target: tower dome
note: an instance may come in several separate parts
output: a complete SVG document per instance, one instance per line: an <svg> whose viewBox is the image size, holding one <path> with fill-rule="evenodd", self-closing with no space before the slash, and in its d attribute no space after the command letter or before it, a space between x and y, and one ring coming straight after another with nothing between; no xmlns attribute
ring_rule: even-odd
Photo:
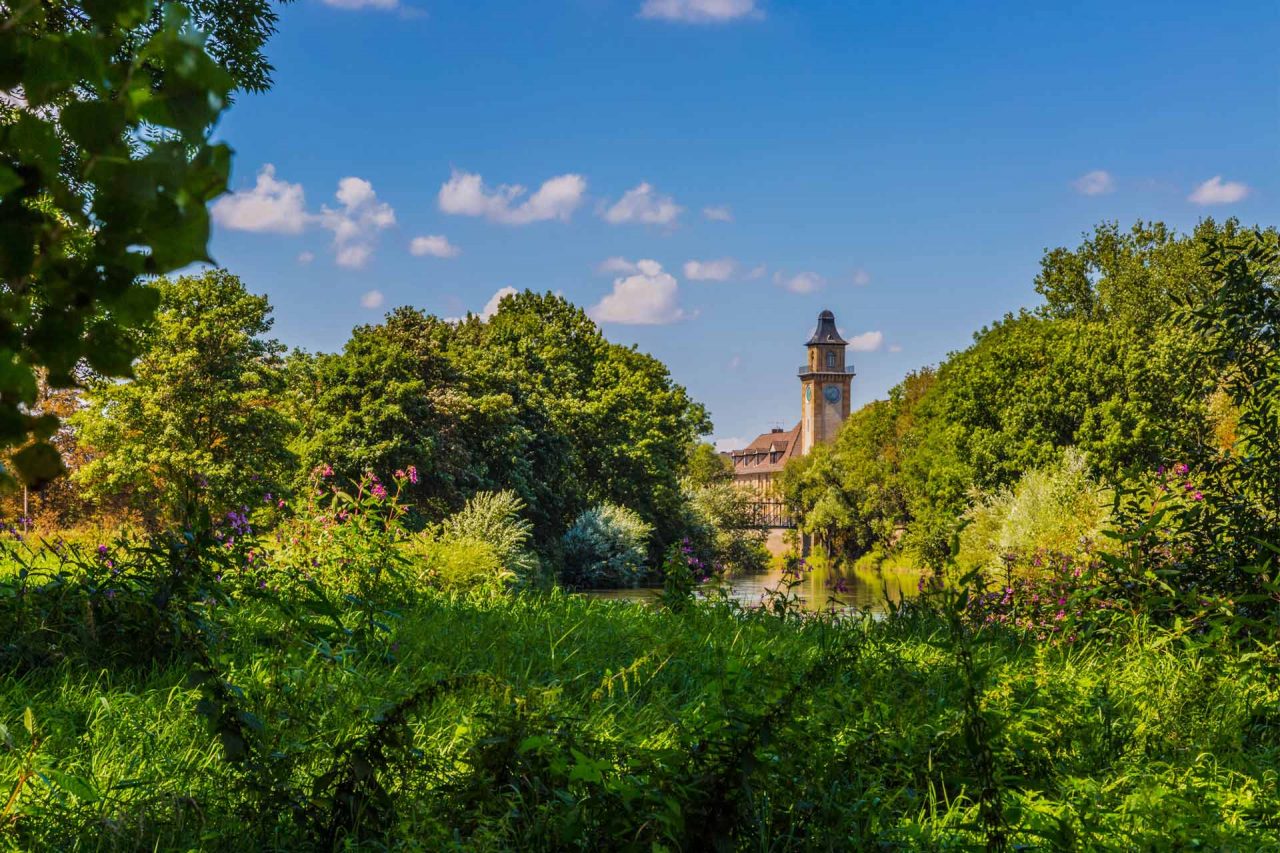
<svg viewBox="0 0 1280 853"><path fill-rule="evenodd" d="M840 335L836 325L833 312L824 309L819 315L817 325L810 339L806 342L806 346L827 345L844 345L848 344Z"/></svg>

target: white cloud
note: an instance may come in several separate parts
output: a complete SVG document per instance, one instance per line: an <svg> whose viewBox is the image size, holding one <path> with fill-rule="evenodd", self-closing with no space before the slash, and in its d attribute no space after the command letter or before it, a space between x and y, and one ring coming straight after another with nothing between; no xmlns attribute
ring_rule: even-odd
<svg viewBox="0 0 1280 853"><path fill-rule="evenodd" d="M438 194L438 206L444 212L457 215L484 217L495 222L512 225L522 225L554 219L568 221L583 199L588 184L583 176L576 174L565 174L548 179L531 195L516 204L528 192L524 186L503 184L494 189L485 186L479 174L460 171L455 169L449 180L442 185Z"/></svg>
<svg viewBox="0 0 1280 853"><path fill-rule="evenodd" d="M757 7L756 0L644 0L638 16L644 18L693 23L722 23L745 18L762 18L764 13Z"/></svg>
<svg viewBox="0 0 1280 853"><path fill-rule="evenodd" d="M882 331L869 331L848 338L848 348L853 351L860 352L871 352L879 350L882 346L885 338Z"/></svg>
<svg viewBox="0 0 1280 853"><path fill-rule="evenodd" d="M628 191L615 203L603 211L603 219L612 224L636 223L654 225L672 225L683 210L672 197L660 194L648 182L643 182Z"/></svg>
<svg viewBox="0 0 1280 853"><path fill-rule="evenodd" d="M764 277L767 273L767 266L762 264L754 267L745 275L749 279L758 279Z"/></svg>
<svg viewBox="0 0 1280 853"><path fill-rule="evenodd" d="M729 206L705 206L702 211L705 218L709 220L727 222L733 221L733 214Z"/></svg>
<svg viewBox="0 0 1280 853"><path fill-rule="evenodd" d="M452 243L443 235L426 235L413 238L410 244L410 252L416 256L430 256L440 258L452 258L461 254L461 249Z"/></svg>
<svg viewBox="0 0 1280 853"><path fill-rule="evenodd" d="M824 278L816 273L806 271L791 275L787 275L779 271L774 274L774 282L792 293L801 294L808 294L813 293L822 288L826 283Z"/></svg>
<svg viewBox="0 0 1280 853"><path fill-rule="evenodd" d="M1212 178L1198 185L1187 199L1194 203L1204 205L1233 203L1244 199L1252 190L1244 183L1232 181L1224 181L1220 175Z"/></svg>
<svg viewBox="0 0 1280 853"><path fill-rule="evenodd" d="M487 321L498 311L501 302L506 296L519 294L515 287L505 286L496 291L481 311L479 316L481 320Z"/></svg>
<svg viewBox="0 0 1280 853"><path fill-rule="evenodd" d="M1083 175L1072 182L1072 187L1081 195L1092 196L1106 194L1115 191L1115 182L1113 176L1105 170L1094 170Z"/></svg>
<svg viewBox="0 0 1280 853"><path fill-rule="evenodd" d="M303 251L296 257L299 264L309 264L313 262L315 258L314 252L309 251Z"/></svg>
<svg viewBox="0 0 1280 853"><path fill-rule="evenodd" d="M730 370L736 370L742 365L742 357L738 354L734 354L728 362L728 366Z"/></svg>
<svg viewBox="0 0 1280 853"><path fill-rule="evenodd" d="M254 187L222 197L213 205L212 214L216 222L229 229L263 233L299 234L315 224L332 232L336 261L340 266L361 267L373 253L376 232L395 225L395 215L391 206L378 200L370 182L357 177L346 177L340 180L335 196L340 206L336 210L323 205L319 214L307 213L303 186L277 178L273 164L265 164L258 173ZM309 263L315 256L306 251L297 258L303 263Z"/></svg>
<svg viewBox="0 0 1280 853"><path fill-rule="evenodd" d="M244 231L293 234L301 233L309 222L302 185L276 179L274 164L266 164L259 170L254 188L231 193L217 200L212 207L212 216L218 224L231 229Z"/></svg>
<svg viewBox="0 0 1280 853"><path fill-rule="evenodd" d="M390 227L396 223L394 210L386 203L378 200L370 182L356 177L346 177L340 180L335 196L341 205L340 209L322 208L317 220L322 227L333 232L336 261L341 267L356 268L363 266L372 254L377 232Z"/></svg>
<svg viewBox="0 0 1280 853"><path fill-rule="evenodd" d="M519 294L516 288L509 286L504 286L493 294L477 316L482 321L486 322L498 312L501 302L506 296ZM445 322L456 325L463 322L465 317L444 317Z"/></svg>
<svg viewBox="0 0 1280 853"><path fill-rule="evenodd" d="M361 306L367 309L375 309L381 307L384 302L384 296L379 290L371 290L362 295L360 302Z"/></svg>
<svg viewBox="0 0 1280 853"><path fill-rule="evenodd" d="M747 439L739 437L726 437L714 439L714 445L717 451L722 452L728 452L745 447L749 443Z"/></svg>
<svg viewBox="0 0 1280 853"><path fill-rule="evenodd" d="M852 282L854 285L859 287L868 285L871 281L871 276L865 269L859 268L854 270L852 277Z"/></svg>
<svg viewBox="0 0 1280 853"><path fill-rule="evenodd" d="M635 262L619 256L613 256L600 263L597 268L597 272L607 274L625 274L627 275L636 273L639 269Z"/></svg>
<svg viewBox="0 0 1280 853"><path fill-rule="evenodd" d="M658 325L676 322L690 316L678 305L678 285L676 279L664 270L657 261L645 259L637 262L637 273L614 279L613 290L588 312L596 321L636 325Z"/></svg>
<svg viewBox="0 0 1280 853"><path fill-rule="evenodd" d="M892 344L887 347L889 352L894 353L899 353L903 351L902 345L898 344Z"/></svg>
<svg viewBox="0 0 1280 853"><path fill-rule="evenodd" d="M710 281L726 281L734 276L738 268L737 262L730 257L706 261L690 260L683 265L683 271L686 278L691 280Z"/></svg>

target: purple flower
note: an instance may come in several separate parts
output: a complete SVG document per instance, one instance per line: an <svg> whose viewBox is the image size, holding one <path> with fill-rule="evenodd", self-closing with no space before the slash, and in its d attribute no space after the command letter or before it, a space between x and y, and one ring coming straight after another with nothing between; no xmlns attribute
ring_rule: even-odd
<svg viewBox="0 0 1280 853"><path fill-rule="evenodd" d="M418 484L418 472L415 466L411 465L407 469L407 476L411 484Z"/></svg>
<svg viewBox="0 0 1280 853"><path fill-rule="evenodd" d="M374 497L381 500L387 498L387 491L381 483L375 481L371 491Z"/></svg>
<svg viewBox="0 0 1280 853"><path fill-rule="evenodd" d="M97 553L101 556L105 556L108 552L108 546L104 544L100 544L97 548Z"/></svg>

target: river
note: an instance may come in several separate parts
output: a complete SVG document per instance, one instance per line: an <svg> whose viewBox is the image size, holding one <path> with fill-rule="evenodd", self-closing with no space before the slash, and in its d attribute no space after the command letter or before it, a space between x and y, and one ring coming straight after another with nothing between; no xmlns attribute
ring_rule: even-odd
<svg viewBox="0 0 1280 853"><path fill-rule="evenodd" d="M903 570L867 571L819 566L805 572L789 592L797 597L802 608L817 611L833 606L845 610L876 613L885 613L887 601L897 602L917 595L921 573ZM769 590L778 590L782 586L783 572L780 567L767 572L735 577L724 582L731 596L746 606L759 605ZM652 602L662 591L654 588L618 588L586 591L582 594L601 599Z"/></svg>

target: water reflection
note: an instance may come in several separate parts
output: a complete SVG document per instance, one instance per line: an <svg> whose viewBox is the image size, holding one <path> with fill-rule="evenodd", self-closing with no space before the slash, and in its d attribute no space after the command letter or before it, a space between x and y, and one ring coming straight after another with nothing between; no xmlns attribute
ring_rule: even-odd
<svg viewBox="0 0 1280 853"><path fill-rule="evenodd" d="M898 602L916 597L921 573L907 570L861 571L846 567L818 565L805 572L791 590L804 609L817 611L832 606L864 612L881 613L886 611L886 601ZM783 582L783 569L778 566L768 572L731 578L725 582L731 596L746 606L759 605L769 590L779 589ZM590 590L584 594L597 598L646 602L654 600L660 593L659 589L645 588Z"/></svg>

